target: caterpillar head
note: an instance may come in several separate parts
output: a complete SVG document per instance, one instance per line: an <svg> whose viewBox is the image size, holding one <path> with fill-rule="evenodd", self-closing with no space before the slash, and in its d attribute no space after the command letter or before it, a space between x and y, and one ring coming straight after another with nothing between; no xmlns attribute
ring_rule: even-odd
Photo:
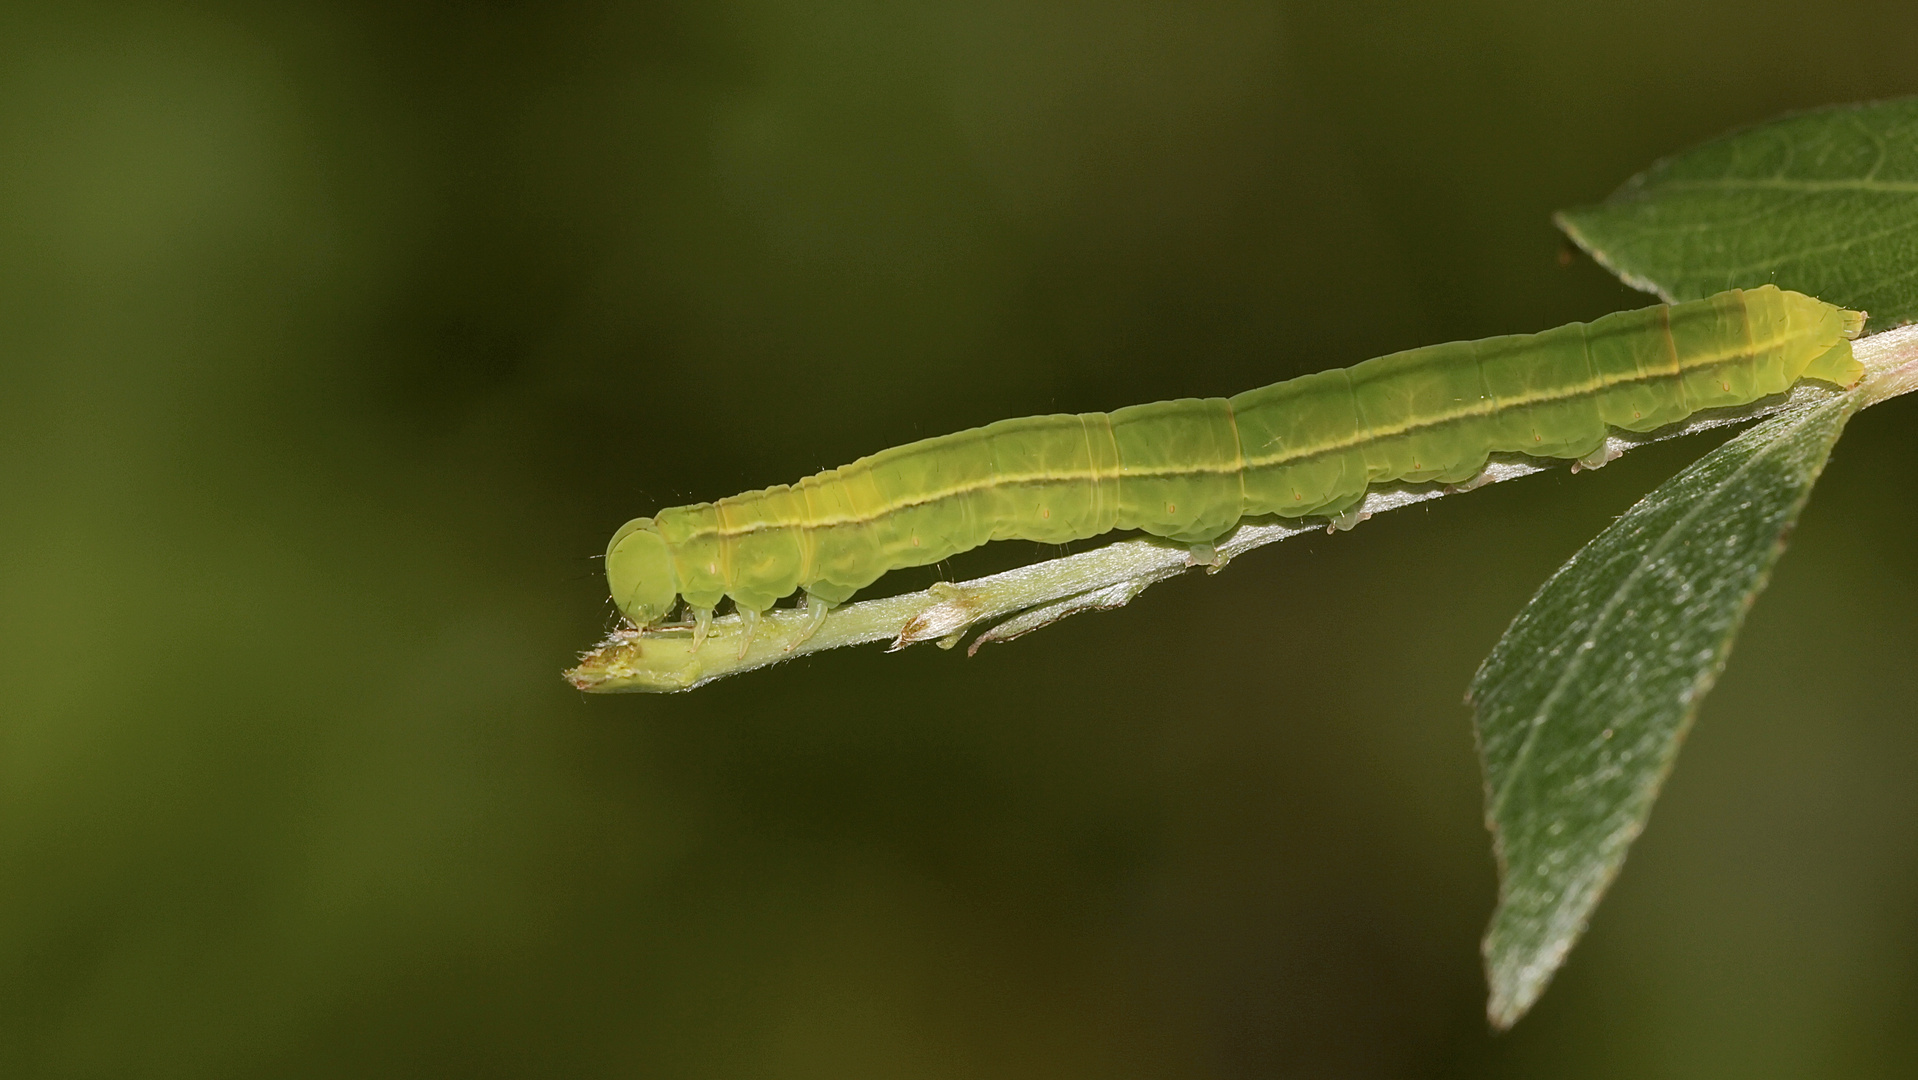
<svg viewBox="0 0 1918 1080"><path fill-rule="evenodd" d="M643 627L657 623L671 612L678 598L678 583L668 547L651 518L637 518L625 524L615 533L607 549L605 569L612 598L623 615L634 624Z"/></svg>

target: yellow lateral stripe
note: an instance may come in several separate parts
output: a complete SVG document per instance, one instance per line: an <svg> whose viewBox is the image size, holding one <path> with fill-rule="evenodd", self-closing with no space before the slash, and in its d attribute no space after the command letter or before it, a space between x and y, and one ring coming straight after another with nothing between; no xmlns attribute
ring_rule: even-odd
<svg viewBox="0 0 1918 1080"><path fill-rule="evenodd" d="M1455 422L1494 415L1507 409L1567 402L1631 383L1678 378L1687 372L1753 357L1787 339L1781 336L1760 348L1735 347L1725 352L1703 355L1690 361L1678 360L1668 325L1663 332L1677 364L1673 371L1656 371L1613 378L1597 377L1582 385L1500 401L1475 401L1435 418L1408 422L1386 430L1372 430L1337 441L1256 458L1243 458L1238 469L1216 466L1129 471L1120 476L1147 479L1199 475L1216 475L1252 468L1264 468L1351 449L1373 441L1392 438ZM726 540L772 528L783 528L802 524L808 528L827 528L871 522L903 510L991 488L1029 483L1083 480L1097 476L1095 469L1002 476L951 487L922 497L899 500L866 515L842 515L828 519L810 519L804 522L761 522L737 528L702 529L689 534L688 539L702 539L713 535ZM788 486L802 488L803 482Z"/></svg>

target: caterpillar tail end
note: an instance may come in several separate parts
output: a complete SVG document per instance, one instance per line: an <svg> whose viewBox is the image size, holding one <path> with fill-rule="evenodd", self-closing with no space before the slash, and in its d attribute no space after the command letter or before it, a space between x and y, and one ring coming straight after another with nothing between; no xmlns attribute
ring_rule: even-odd
<svg viewBox="0 0 1918 1080"><path fill-rule="evenodd" d="M1861 335L1869 313L1840 308L1835 310L1840 323L1841 340L1824 353L1813 359L1804 372L1804 376L1848 388L1856 385L1863 376L1864 367L1853 355L1851 341Z"/></svg>
<svg viewBox="0 0 1918 1080"><path fill-rule="evenodd" d="M1803 373L1805 377L1815 379L1846 388L1854 387L1864 375L1864 367L1854 356L1850 340L1841 340L1838 344L1812 360Z"/></svg>

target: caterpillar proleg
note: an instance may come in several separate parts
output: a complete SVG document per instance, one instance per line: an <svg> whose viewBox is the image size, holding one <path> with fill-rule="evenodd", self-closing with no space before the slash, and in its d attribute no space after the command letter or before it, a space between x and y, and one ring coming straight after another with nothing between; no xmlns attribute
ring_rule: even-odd
<svg viewBox="0 0 1918 1080"><path fill-rule="evenodd" d="M1747 405L1809 378L1848 387L1863 374L1849 347L1865 316L1768 285L1610 315L1546 331L1429 346L1288 380L1226 398L1176 399L1096 413L1031 416L902 445L789 484L667 510L626 523L609 543L605 568L615 605L640 628L664 621L682 598L702 626L723 597L754 614L802 588L819 614L893 569L929 564L996 539L1058 543L1132 529L1190 544L1209 544L1250 516L1344 518L1374 485L1396 482L1467 483L1495 452L1602 463L1607 431L1650 432L1704 409Z"/></svg>

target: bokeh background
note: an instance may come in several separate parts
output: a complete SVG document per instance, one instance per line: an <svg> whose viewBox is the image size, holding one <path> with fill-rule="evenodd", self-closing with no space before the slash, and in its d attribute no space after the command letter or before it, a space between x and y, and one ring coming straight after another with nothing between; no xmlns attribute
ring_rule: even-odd
<svg viewBox="0 0 1918 1080"><path fill-rule="evenodd" d="M1014 415L1219 393L1440 340L1538 329L1647 301L1563 250L1548 213L1598 198L1658 156L1785 110L1914 91L1918 10L1886 0L1571 1L863 0L415 4L282 2L0 6L0 1072L17 1077L1892 1077L1918 1073L1918 553L1911 401L1855 421L1622 878L1543 1004L1509 1036L1487 1033L1477 944L1496 891L1463 686L1508 620L1557 563L1711 440L1638 452L1598 474L1537 477L1280 546L970 659L931 648L842 650L675 697L582 698L558 674L612 622L595 556L628 516L800 476L897 442ZM944 567L957 576L1058 553L1010 543Z"/></svg>

